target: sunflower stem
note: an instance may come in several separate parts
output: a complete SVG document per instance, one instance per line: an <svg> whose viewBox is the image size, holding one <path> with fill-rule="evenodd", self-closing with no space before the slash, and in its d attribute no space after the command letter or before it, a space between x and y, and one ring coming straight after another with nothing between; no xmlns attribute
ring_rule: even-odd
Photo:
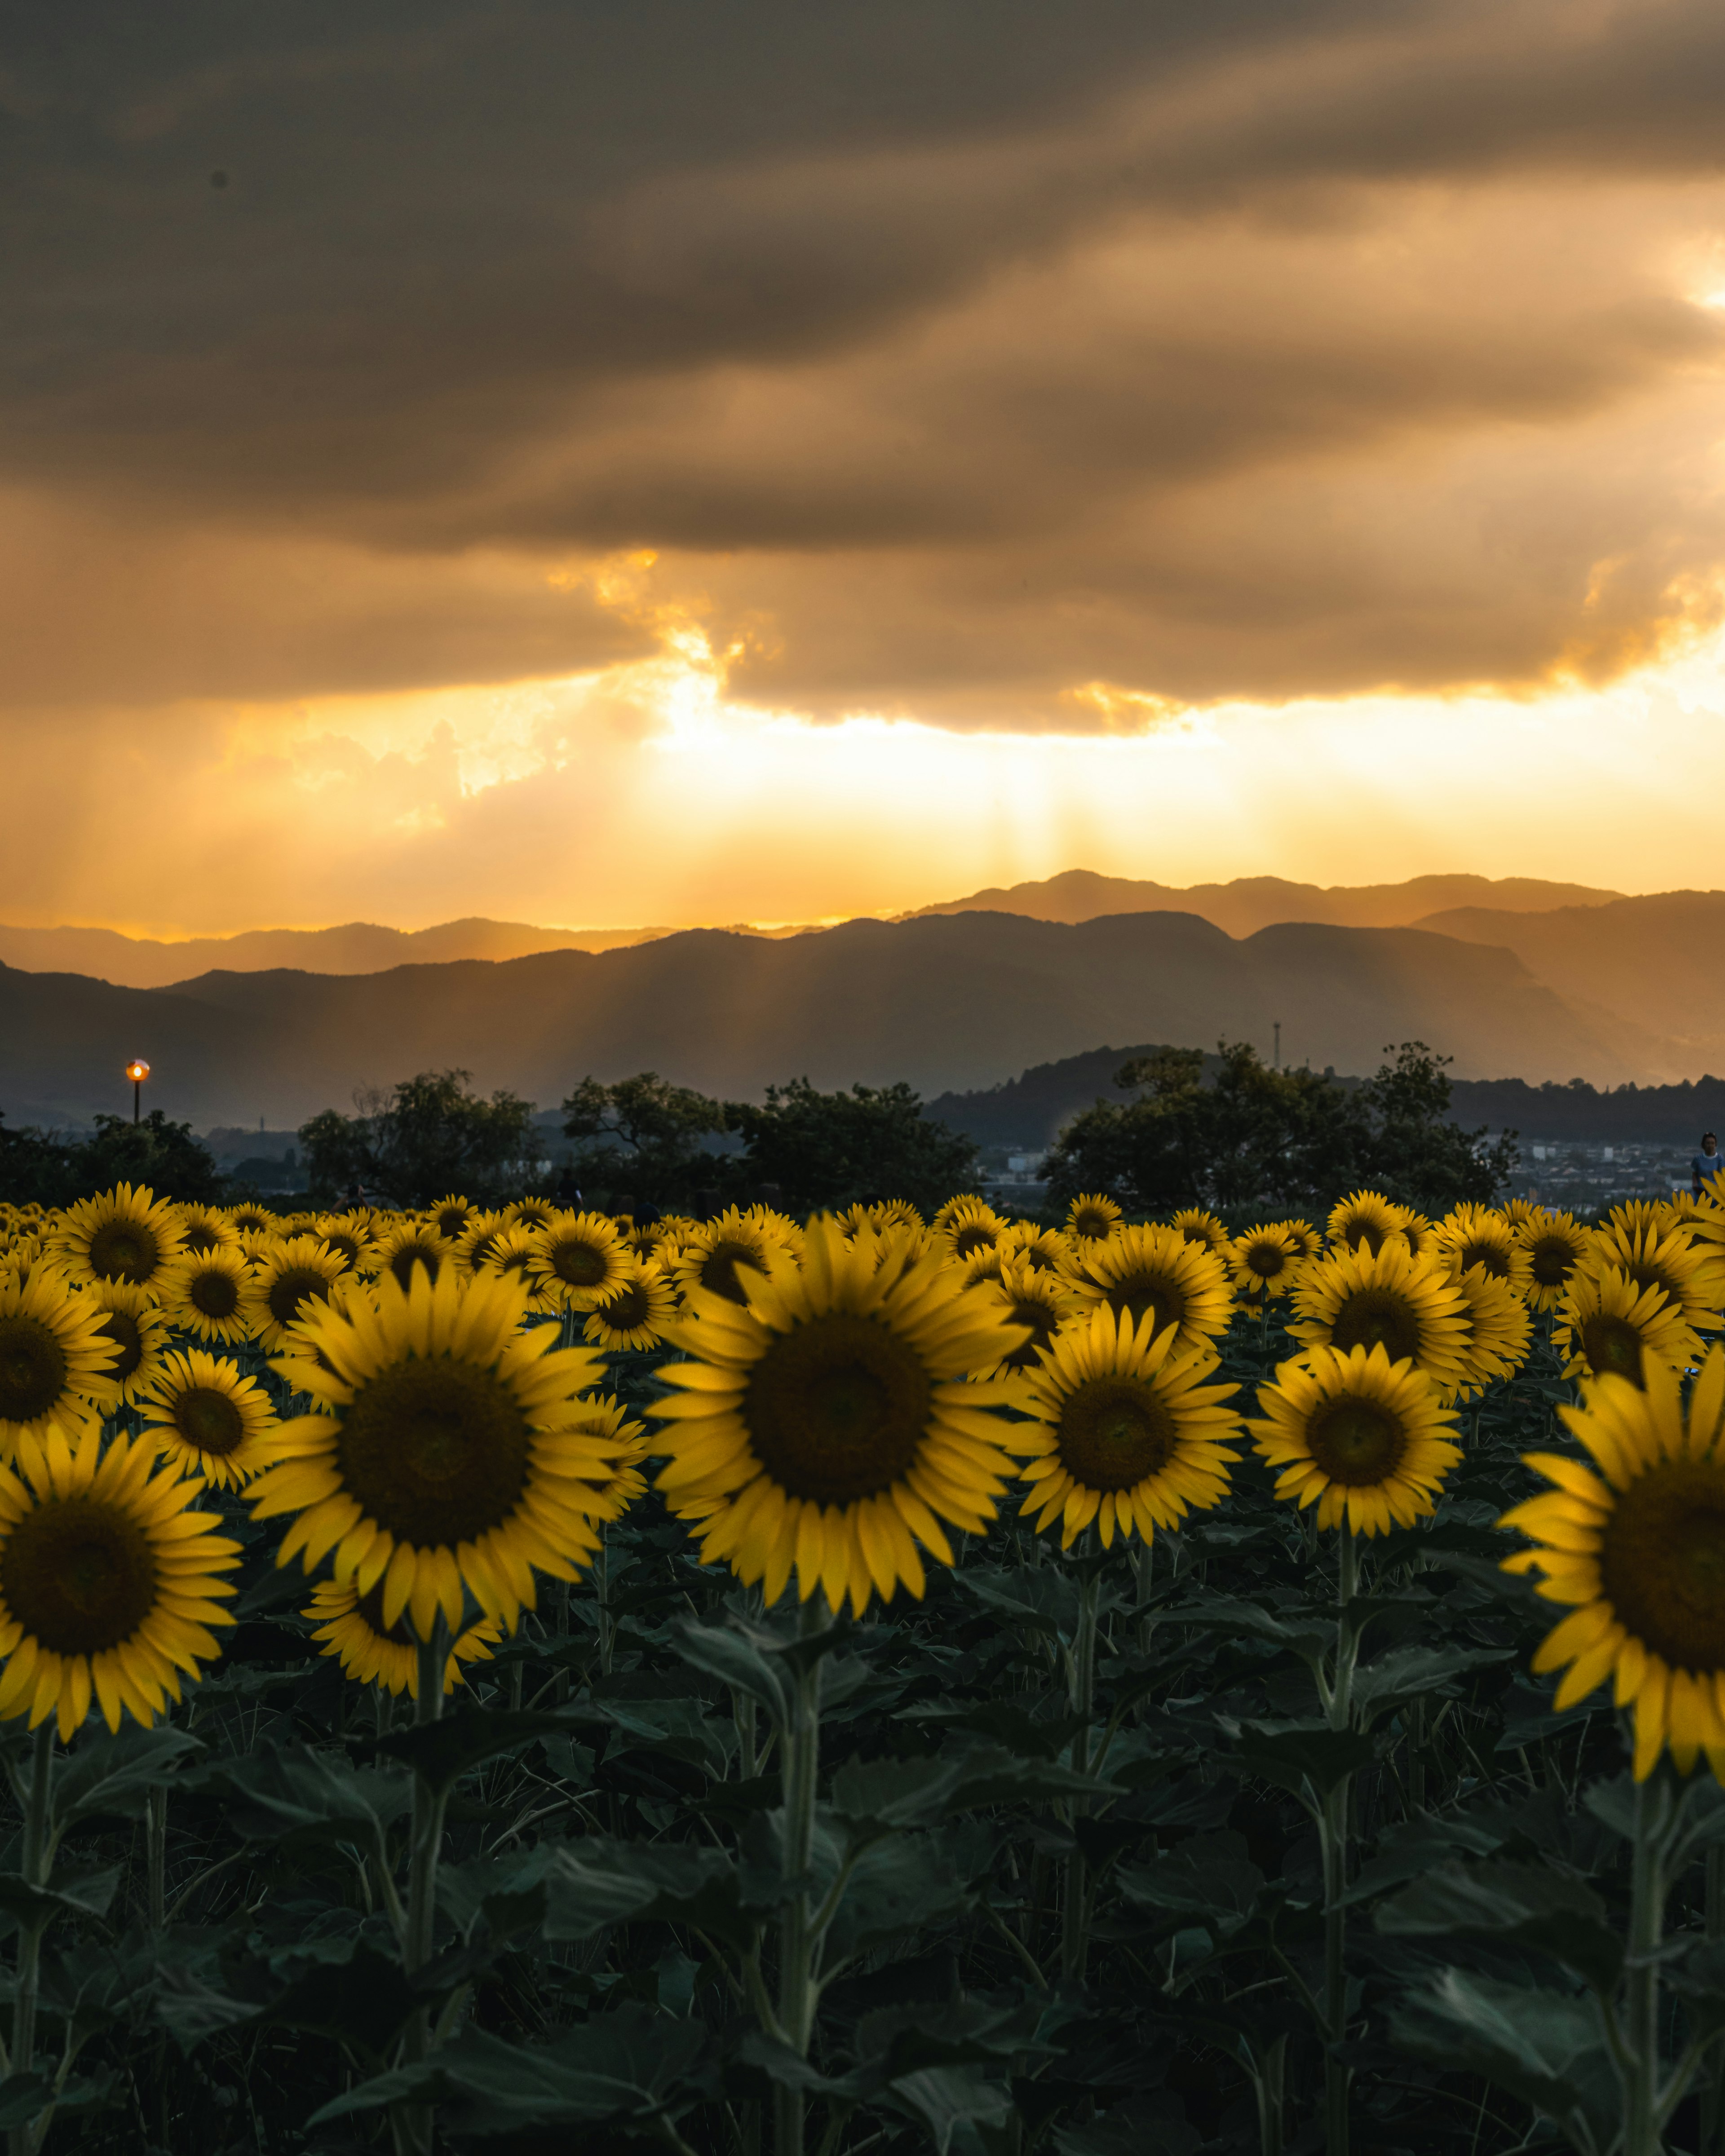
<svg viewBox="0 0 1725 2156"><path fill-rule="evenodd" d="M1070 1697L1072 1712L1078 1722L1071 1744L1071 1765L1076 1773L1089 1771L1095 1690L1096 1640L1100 1584L1098 1573L1091 1569L1080 1583L1078 1621L1071 1652ZM1069 1978L1082 1983L1087 1953L1087 1887L1083 1850L1076 1844L1067 1858L1062 1938L1062 1972ZM1075 1820L1082 1814L1082 1799L1074 1799L1070 1810Z"/></svg>
<svg viewBox="0 0 1725 2156"><path fill-rule="evenodd" d="M1717 2041L1712 2048L1712 2071L1701 2095L1700 2156L1719 2156L1725 2142L1721 2128L1725 2127L1725 2040ZM1725 1849L1715 1845L1707 1851L1706 1858L1704 1912L1706 1938L1712 1943L1725 1938Z"/></svg>
<svg viewBox="0 0 1725 2156"><path fill-rule="evenodd" d="M152 1932L161 1933L166 1924L166 1864L168 1793L165 1787L156 1787L147 1792L146 1830L146 1841L148 1921Z"/></svg>
<svg viewBox="0 0 1725 2156"><path fill-rule="evenodd" d="M611 1615L608 1593L608 1552L606 1522L598 1522L598 1543L591 1566L598 1614L598 1635L600 1675L606 1679L611 1675L614 1648L614 1626Z"/></svg>
<svg viewBox="0 0 1725 2156"><path fill-rule="evenodd" d="M1668 1771L1658 1771L1635 1787L1632 1889L1623 2025L1626 2057L1623 2074L1623 2156L1661 2156L1664 2142L1660 2128L1659 1963L1667 1886L1666 1871L1671 1804L1671 1779Z"/></svg>
<svg viewBox="0 0 1725 2156"><path fill-rule="evenodd" d="M50 1797L54 1757L54 1721L50 1715L34 1732L30 1780L25 1804L21 1870L28 1886L45 1888L52 1859ZM44 1917L20 1927L9 2075L28 2074L33 2065L41 1941L48 1920ZM8 2156L29 2156L36 2141L33 2126L23 2123L8 2129Z"/></svg>
<svg viewBox="0 0 1725 2156"><path fill-rule="evenodd" d="M817 1944L811 1922L811 1871L818 1772L822 1663L818 1660L797 1668L787 1720L781 1733L784 1873L791 1888L782 1917L778 2020L784 2039L800 2057L809 2054L817 1992L814 1958ZM803 2156L806 2101L803 2090L777 2085L774 2091L776 2156ZM798 1630L805 1639L824 1629L828 1615L824 1594L819 1588L801 1606Z"/></svg>
<svg viewBox="0 0 1725 2156"><path fill-rule="evenodd" d="M1325 1799L1319 1821L1325 1891L1325 2096L1327 2156L1347 2156L1349 2134L1348 2096L1351 2075L1342 2054L1348 2020L1345 1893L1347 1889L1352 1777L1344 1777ZM1346 1733L1352 1727L1352 1686L1358 1649L1350 1609L1358 1587L1358 1549L1353 1529L1344 1522L1338 1533L1335 1664L1327 1712L1331 1729Z"/></svg>
<svg viewBox="0 0 1725 2156"><path fill-rule="evenodd" d="M449 1786L416 1768L412 1816L408 1909L403 1954L403 1970L410 1978L430 1959L434 1939L436 1882ZM415 1726L424 1726L441 1719L444 1703L444 1676L449 1650L449 1630L441 1607L434 1621L430 1640L418 1642ZM434 2118L430 2106L411 2104L399 2107L398 2143L419 2156L433 2148ZM403 2049L407 2062L418 2062L429 2054L431 2037L428 2009L420 2009L408 2022Z"/></svg>

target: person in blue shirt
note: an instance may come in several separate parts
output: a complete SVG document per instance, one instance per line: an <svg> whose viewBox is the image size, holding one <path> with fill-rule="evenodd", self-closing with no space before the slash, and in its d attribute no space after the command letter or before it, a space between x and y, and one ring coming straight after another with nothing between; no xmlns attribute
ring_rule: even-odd
<svg viewBox="0 0 1725 2156"><path fill-rule="evenodd" d="M1702 1133L1700 1150L1692 1159L1692 1188L1697 1199L1705 1194L1725 1199L1725 1185L1709 1192L1707 1187L1725 1166L1725 1155L1719 1152L1716 1135L1711 1132Z"/></svg>

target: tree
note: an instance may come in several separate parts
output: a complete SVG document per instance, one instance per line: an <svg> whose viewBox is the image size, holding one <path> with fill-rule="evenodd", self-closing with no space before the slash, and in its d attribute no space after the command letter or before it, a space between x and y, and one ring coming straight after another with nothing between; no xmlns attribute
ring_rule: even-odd
<svg viewBox="0 0 1725 2156"><path fill-rule="evenodd" d="M564 1135L577 1142L571 1161L572 1173L585 1189L632 1197L638 1204L665 1209L687 1203L696 1189L717 1179L718 1171L705 1141L726 1131L726 1111L718 1101L646 1071L607 1086L588 1075L562 1103Z"/></svg>
<svg viewBox="0 0 1725 2156"><path fill-rule="evenodd" d="M1307 1070L1272 1070L1250 1045L1222 1043L1214 1082L1204 1083L1203 1057L1195 1050L1170 1050L1123 1065L1115 1082L1137 1096L1126 1103L1101 1101L1065 1127L1047 1162L1050 1200L1063 1207L1083 1190L1106 1191L1132 1212L1153 1214L1198 1204L1235 1212L1325 1212L1349 1189L1365 1183L1426 1212L1443 1212L1464 1197L1486 1200L1513 1172L1517 1156L1512 1137L1487 1146L1486 1132L1465 1132L1450 1121L1445 1062L1420 1043L1404 1043L1373 1079L1353 1087Z"/></svg>
<svg viewBox="0 0 1725 2156"><path fill-rule="evenodd" d="M372 1195L400 1205L421 1206L452 1190L488 1203L518 1195L539 1180L541 1149L531 1103L504 1090L486 1099L470 1091L470 1071L449 1070L419 1074L388 1091L356 1093L353 1117L327 1110L300 1127L298 1135L313 1198L332 1199L358 1182Z"/></svg>
<svg viewBox="0 0 1725 2156"><path fill-rule="evenodd" d="M752 1183L778 1185L783 1206L798 1214L870 1199L903 1198L930 1214L948 1198L972 1186L978 1150L969 1139L924 1117L920 1096L905 1082L877 1090L858 1083L847 1092L820 1093L804 1078L768 1088L765 1106L731 1103L725 1109L729 1126L746 1138L745 1163Z"/></svg>
<svg viewBox="0 0 1725 2156"><path fill-rule="evenodd" d="M29 1126L9 1132L0 1124L0 1200L63 1207L126 1182L150 1188L157 1196L188 1203L215 1203L223 1196L225 1186L213 1158L187 1123L170 1122L158 1108L137 1122L109 1114L96 1116L95 1132L88 1140L69 1139Z"/></svg>

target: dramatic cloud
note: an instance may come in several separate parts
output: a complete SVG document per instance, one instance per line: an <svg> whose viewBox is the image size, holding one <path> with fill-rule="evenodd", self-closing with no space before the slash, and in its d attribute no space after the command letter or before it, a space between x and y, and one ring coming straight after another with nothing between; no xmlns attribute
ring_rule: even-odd
<svg viewBox="0 0 1725 2156"><path fill-rule="evenodd" d="M106 3L18 25L0 78L8 301L0 330L0 753L28 802L8 913L193 925L534 909L583 921L841 911L1065 865L1117 836L1084 807L1083 737L1147 735L1122 798L1167 769L1182 711L1319 769L1356 737L1312 716L1351 697L1387 765L1483 694L1527 711L1586 689L1602 742L1622 723L1613 682L1667 680L1725 620L1725 521L1716 446L1725 432L1725 15L1703 0L379 0L136 11ZM905 838L907 812L862 768L989 804L947 868ZM1194 875L1263 867L1341 875L1260 828L1255 860L1216 825ZM149 805L166 882L147 900L110 818ZM1420 867L1532 865L1470 859L1435 828Z"/></svg>

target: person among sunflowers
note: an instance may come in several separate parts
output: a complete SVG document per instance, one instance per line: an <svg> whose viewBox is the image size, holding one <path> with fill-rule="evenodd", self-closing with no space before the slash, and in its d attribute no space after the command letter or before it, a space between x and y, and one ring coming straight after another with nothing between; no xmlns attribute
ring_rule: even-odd
<svg viewBox="0 0 1725 2156"><path fill-rule="evenodd" d="M1725 1155L1719 1152L1715 1132L1707 1132L1702 1134L1700 1149L1692 1158L1692 1192L1697 1199L1706 1194L1725 1199L1725 1187L1709 1188L1725 1165Z"/></svg>

